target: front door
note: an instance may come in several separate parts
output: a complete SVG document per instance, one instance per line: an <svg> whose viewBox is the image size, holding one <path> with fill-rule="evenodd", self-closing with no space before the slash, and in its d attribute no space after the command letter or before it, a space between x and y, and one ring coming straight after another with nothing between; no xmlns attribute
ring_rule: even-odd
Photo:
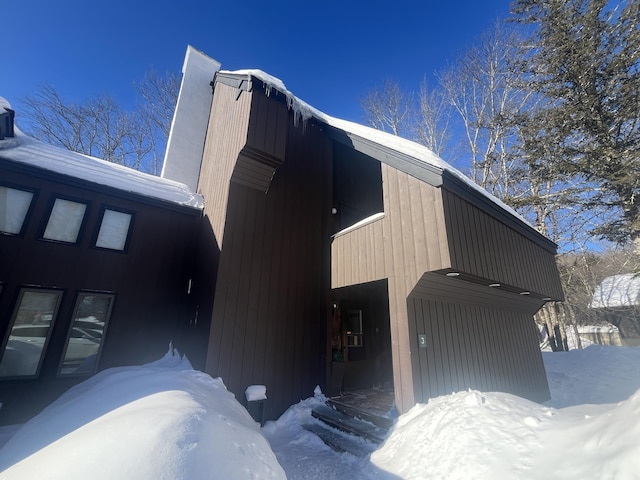
<svg viewBox="0 0 640 480"><path fill-rule="evenodd" d="M342 392L375 387L393 388L393 379L391 355L391 341L389 319L389 312L386 280L333 290L333 301L330 305L328 334L331 347L330 362L327 388L329 395L336 395Z"/></svg>
<svg viewBox="0 0 640 480"><path fill-rule="evenodd" d="M371 387L370 371L367 367L369 340L367 333L367 316L361 305L344 302L335 302L333 310L331 346L332 344L332 378L333 390L339 387L340 391Z"/></svg>

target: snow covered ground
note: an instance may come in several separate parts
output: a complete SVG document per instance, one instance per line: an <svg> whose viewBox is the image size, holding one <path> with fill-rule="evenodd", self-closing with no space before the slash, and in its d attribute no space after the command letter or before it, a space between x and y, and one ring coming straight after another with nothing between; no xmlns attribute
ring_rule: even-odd
<svg viewBox="0 0 640 480"><path fill-rule="evenodd" d="M544 406L504 393L468 391L434 399L401 416L386 442L368 458L358 458L346 453L336 453L300 426L308 420L312 406L323 400L319 393L293 406L276 422L268 422L261 431L219 380L192 370L187 361L171 354L151 365L107 370L75 388L23 427L0 427L0 468L0 479L107 479L188 479L283 478L308 480L353 479L479 479L512 478L539 479L640 479L640 348L593 346L580 350L543 354L553 399Z"/></svg>

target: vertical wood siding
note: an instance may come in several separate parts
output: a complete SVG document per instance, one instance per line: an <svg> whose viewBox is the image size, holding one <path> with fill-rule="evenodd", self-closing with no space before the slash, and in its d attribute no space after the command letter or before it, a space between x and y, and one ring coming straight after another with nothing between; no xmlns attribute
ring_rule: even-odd
<svg viewBox="0 0 640 480"><path fill-rule="evenodd" d="M554 298L563 298L563 295L554 255L474 206L463 200L444 188L443 195L449 247L451 254L451 268L482 278L499 282Z"/></svg>
<svg viewBox="0 0 640 480"><path fill-rule="evenodd" d="M336 236L332 243L332 275L332 288L337 288L347 285L353 285L387 278L387 273L384 266L384 217L375 221L348 233Z"/></svg>
<svg viewBox="0 0 640 480"><path fill-rule="evenodd" d="M551 296L561 295L554 256L480 210L444 189L437 189L389 166L382 166L385 216L380 220L336 237L332 245L332 287L336 288L388 277L389 302L396 401L399 409L404 412L417 401L424 401L430 397L466 388L496 389L518 393L532 399L546 399L548 390L541 362L532 315L543 302L504 292L493 292L485 285L464 285L451 281L441 274L436 276L424 274L450 268L489 280L497 281ZM425 349L418 349L417 334L426 333L435 346ZM428 301L416 301L416 295L428 295Z"/></svg>
<svg viewBox="0 0 640 480"><path fill-rule="evenodd" d="M486 391L500 391L509 392L536 401L543 401L550 398L541 356L537 348L537 333L531 315L525 312L442 301L436 298L411 295L408 301L410 311L416 322L416 332L427 334L427 348L414 347L417 352L420 384L416 385L416 402L425 401L429 398L471 388Z"/></svg>
<svg viewBox="0 0 640 480"><path fill-rule="evenodd" d="M236 160L242 148L246 145L249 115L251 108L251 93L241 92L239 96L237 89L218 83L215 88L208 129L204 147L203 157L197 191L205 197L205 213L220 248L224 241L224 230L229 190Z"/></svg>
<svg viewBox="0 0 640 480"><path fill-rule="evenodd" d="M326 332L326 295L329 289L329 253L330 191L320 179L331 178L331 143L322 136L319 128L309 122L294 129L289 115L290 129L279 125L274 132L270 122L275 108L287 112L285 105L265 97L273 106L251 110L251 130L263 125L265 141L276 135L276 144L286 144L286 158L276 171L267 193L233 182L228 188L228 200L219 214L224 217L224 240L221 250L206 368L212 375L221 376L228 388L243 402L245 388L253 383L266 385L268 398L265 409L266 418L275 418L292 404L312 394L314 388L324 376L324 363ZM226 149L225 160L233 166L240 149ZM212 128L206 145L218 143L220 133ZM248 118L225 115L225 121L247 122ZM207 201L207 209L221 209L221 204ZM229 172L233 167L222 166L223 172ZM240 131L243 127L237 126L233 129ZM224 176L215 181L224 182Z"/></svg>
<svg viewBox="0 0 640 480"><path fill-rule="evenodd" d="M424 272L449 267L449 253L440 190L433 187L391 167L382 164L384 211L386 216L380 220L335 238L332 245L332 288L388 278L389 306L396 402L399 409L404 412L414 405L413 376L417 371L413 368L410 345L409 314L407 307L407 298Z"/></svg>

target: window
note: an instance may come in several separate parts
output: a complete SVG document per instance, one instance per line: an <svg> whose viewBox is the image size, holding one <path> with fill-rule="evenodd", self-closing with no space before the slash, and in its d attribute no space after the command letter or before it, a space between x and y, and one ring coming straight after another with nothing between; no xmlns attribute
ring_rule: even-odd
<svg viewBox="0 0 640 480"><path fill-rule="evenodd" d="M10 325L9 334L5 341L0 360L0 377L34 377L38 375L43 356L46 349L62 295L62 291L26 288L20 290L19 298Z"/></svg>
<svg viewBox="0 0 640 480"><path fill-rule="evenodd" d="M4 186L0 186L0 233L18 235L22 232L25 221L31 205L34 194L34 192L11 188Z"/></svg>
<svg viewBox="0 0 640 480"><path fill-rule="evenodd" d="M346 310L347 332L346 330L347 338L347 343L348 347L363 347L363 339L362 310L354 308L348 308Z"/></svg>
<svg viewBox="0 0 640 480"><path fill-rule="evenodd" d="M78 295L59 373L63 375L90 375L96 371L98 360L115 296L113 294L82 292Z"/></svg>
<svg viewBox="0 0 640 480"><path fill-rule="evenodd" d="M114 250L124 251L127 245L132 217L131 213L105 208L95 244L96 247Z"/></svg>
<svg viewBox="0 0 640 480"><path fill-rule="evenodd" d="M59 242L76 243L78 240L78 235L84 219L84 214L87 209L86 204L60 198L56 198L49 216L49 220L42 236L45 240L54 240Z"/></svg>

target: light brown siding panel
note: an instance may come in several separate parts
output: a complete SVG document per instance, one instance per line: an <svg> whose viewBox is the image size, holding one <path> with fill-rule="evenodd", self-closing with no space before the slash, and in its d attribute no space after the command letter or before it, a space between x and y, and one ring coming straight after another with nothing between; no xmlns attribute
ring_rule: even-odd
<svg viewBox="0 0 640 480"><path fill-rule="evenodd" d="M238 98L236 89L222 84L218 84L214 94L209 123L207 137L205 143L198 190L206 198L205 212L210 218L214 234L221 249L224 242L224 228L229 192L230 182L238 155L246 143L248 123L251 104L251 93L243 92Z"/></svg>

